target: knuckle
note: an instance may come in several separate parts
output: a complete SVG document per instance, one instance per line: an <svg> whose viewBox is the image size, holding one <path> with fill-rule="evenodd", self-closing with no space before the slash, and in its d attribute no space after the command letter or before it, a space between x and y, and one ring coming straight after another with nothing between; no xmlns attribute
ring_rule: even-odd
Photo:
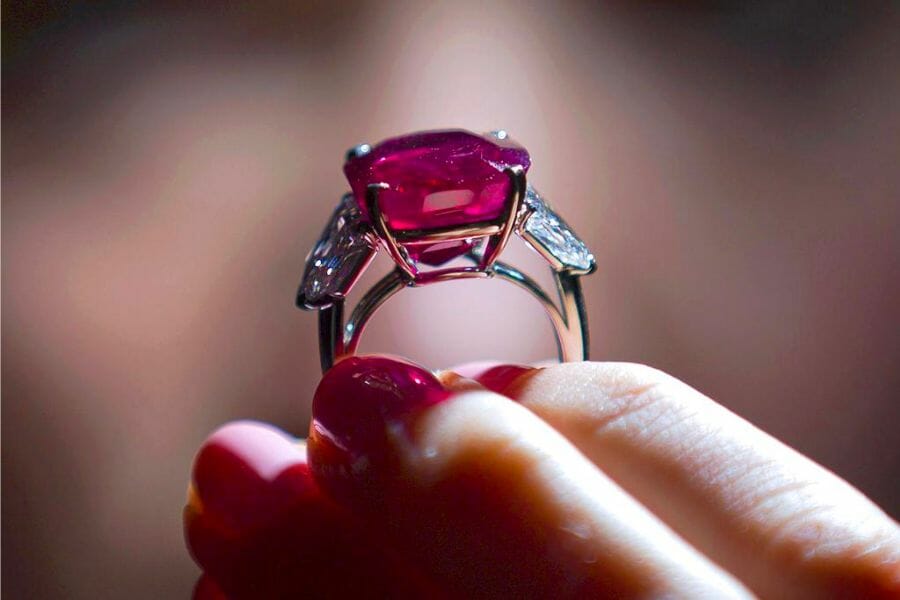
<svg viewBox="0 0 900 600"><path fill-rule="evenodd" d="M597 417L594 421L595 430L599 435L618 431L647 438L666 437L666 432L691 419L695 413L684 401L678 388L685 385L660 370L645 365L628 363L611 365L605 373L599 373L595 385L602 392L594 396L594 411Z"/></svg>
<svg viewBox="0 0 900 600"><path fill-rule="evenodd" d="M531 380L525 404L555 426L560 426L574 436L595 439L628 438L633 443L638 438L643 443L655 442L680 446L703 434L702 429L693 426L705 409L702 403L709 401L681 382L660 370L642 364L625 363L589 362L585 363L567 363L548 368L541 375Z"/></svg>

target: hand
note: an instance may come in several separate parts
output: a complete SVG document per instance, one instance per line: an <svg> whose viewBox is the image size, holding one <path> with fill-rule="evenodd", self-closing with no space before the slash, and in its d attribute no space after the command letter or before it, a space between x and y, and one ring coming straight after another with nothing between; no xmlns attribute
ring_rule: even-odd
<svg viewBox="0 0 900 600"><path fill-rule="evenodd" d="M655 597L900 598L900 530L895 522L847 483L684 384L654 369L637 365L601 363L564 364L540 369L511 366L470 366L437 375L407 362L381 357L353 357L340 362L326 374L315 393L310 439L298 442L264 424L228 424L212 435L197 455L185 521L188 544L205 573L194 594L202 598L337 597L467 597L513 598Z"/></svg>

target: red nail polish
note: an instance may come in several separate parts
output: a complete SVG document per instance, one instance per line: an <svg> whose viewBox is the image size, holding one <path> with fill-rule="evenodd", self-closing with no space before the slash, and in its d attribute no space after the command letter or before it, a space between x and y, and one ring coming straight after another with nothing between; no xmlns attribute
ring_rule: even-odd
<svg viewBox="0 0 900 600"><path fill-rule="evenodd" d="M196 584L192 596L193 600L227 600L227 597L215 581L207 575L202 575Z"/></svg>
<svg viewBox="0 0 900 600"><path fill-rule="evenodd" d="M295 504L306 494L313 492L316 486L308 468L305 449L283 433L267 425L248 422L238 422L225 425L210 436L198 453L194 463L193 476L194 489L205 513L225 528L238 532L264 525Z"/></svg>
<svg viewBox="0 0 900 600"><path fill-rule="evenodd" d="M481 368L475 365L465 373L459 373L476 381L487 389L497 393L513 397L517 387L524 380L526 375L536 372L537 368L525 365L507 364L488 364Z"/></svg>
<svg viewBox="0 0 900 600"><path fill-rule="evenodd" d="M372 467L383 465L390 451L389 435L394 435L410 416L427 407L445 400L450 394L430 371L406 360L382 356L348 357L339 362L326 373L315 393L312 409L313 418L309 442L310 462L316 478L354 480L361 484L372 476ZM328 485L329 491L334 491L335 485Z"/></svg>
<svg viewBox="0 0 900 600"><path fill-rule="evenodd" d="M502 365L504 363L497 361L477 361L473 362L468 362L452 366L449 370L463 377L474 380L477 377L484 372L495 367Z"/></svg>

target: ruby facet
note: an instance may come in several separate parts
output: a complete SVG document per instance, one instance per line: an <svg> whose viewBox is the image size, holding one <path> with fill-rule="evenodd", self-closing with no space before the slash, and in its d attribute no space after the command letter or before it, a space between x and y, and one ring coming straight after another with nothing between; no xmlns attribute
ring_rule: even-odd
<svg viewBox="0 0 900 600"><path fill-rule="evenodd" d="M379 193L379 205L390 228L395 231L425 230L468 225L494 220L501 216L510 193L511 182L503 169L516 165L529 169L530 157L526 150L507 139L485 137L463 130L441 130L416 133L383 141L364 155L350 158L343 168L365 220L369 218L365 201L366 189L371 184L382 183L388 186ZM405 246L412 259L428 264L438 265L463 254L474 246L474 239L450 242L409 244Z"/></svg>

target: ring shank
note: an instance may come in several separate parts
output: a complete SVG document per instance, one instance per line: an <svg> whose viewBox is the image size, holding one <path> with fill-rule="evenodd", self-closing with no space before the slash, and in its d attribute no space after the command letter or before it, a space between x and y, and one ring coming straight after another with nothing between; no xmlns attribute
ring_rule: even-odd
<svg viewBox="0 0 900 600"><path fill-rule="evenodd" d="M565 362L589 360L589 338L587 321L579 275L566 271L552 270L559 298L559 307L533 279L507 264L497 261L488 270L481 272L487 277L494 277L511 283L527 291L540 302L553 327L560 361ZM344 298L336 298L333 304L319 310L319 335L321 364L323 373L329 369L337 359L356 353L365 326L378 309L390 298L404 288L411 287L409 280L400 269L394 269L375 284L363 297L354 309L348 321L344 324Z"/></svg>

